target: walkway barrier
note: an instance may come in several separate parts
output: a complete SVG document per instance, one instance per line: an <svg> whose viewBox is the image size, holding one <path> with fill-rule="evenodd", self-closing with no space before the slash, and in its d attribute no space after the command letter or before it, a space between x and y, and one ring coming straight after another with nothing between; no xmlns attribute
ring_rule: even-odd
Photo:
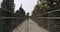
<svg viewBox="0 0 60 32"><path fill-rule="evenodd" d="M26 17L0 17L0 32L11 32L18 26L26 20Z"/></svg>
<svg viewBox="0 0 60 32"><path fill-rule="evenodd" d="M41 27L42 27L50 32L60 32L60 17L29 17L34 21Z"/></svg>
<svg viewBox="0 0 60 32"><path fill-rule="evenodd" d="M0 17L0 32L12 32L16 27L22 23L27 19L27 28L26 32L28 32L28 23L29 25L28 21L29 23L29 18L36 22L40 27L42 27L50 32L60 32L60 17L34 17L31 16L27 17ZM22 28L21 32L23 30Z"/></svg>

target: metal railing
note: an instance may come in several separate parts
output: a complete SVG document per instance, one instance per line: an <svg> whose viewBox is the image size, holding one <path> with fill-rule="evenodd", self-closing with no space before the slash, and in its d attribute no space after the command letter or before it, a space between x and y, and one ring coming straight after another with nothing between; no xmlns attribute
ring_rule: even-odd
<svg viewBox="0 0 60 32"><path fill-rule="evenodd" d="M57 26L58 29L58 26L59 26L60 29L60 25L58 25L58 24L56 25L56 23L58 23L60 21L60 17L52 17L50 16L51 15L50 13L53 13L56 12L57 10L54 11L51 11L43 14L41 15L49 14L47 15L48 17L42 17L41 16L39 17L39 16L35 17L34 16L27 16L27 17L0 17L0 27L1 29L0 29L0 32L3 32L3 30L8 29L6 31L10 31L11 32L12 30L15 29L16 27L14 27L16 25L17 27L20 23L19 22L20 20L24 20L27 19L27 27L26 27L26 31L25 32L28 32L29 29L28 29L29 25L28 25L29 23L28 22L29 22L29 18L30 18L36 22L39 26L43 27L51 32L55 32L55 30L54 30L55 28L54 27ZM10 25L10 28L9 28L9 26L4 26L4 25ZM51 31L52 28L54 28L53 30L54 30L54 31ZM60 32L60 31L56 30L56 32L58 31L58 32ZM54 25L54 26L50 26L50 25ZM58 9L58 12L60 9ZM44 24L44 22L47 22ZM24 28L21 30L22 31ZM5 24L4 22L6 22ZM2 27L1 25L3 25ZM10 28L12 29L10 30ZM12 28L11 25L12 25ZM25 18L23 19L23 18ZM22 21L21 22L22 23ZM40 23L40 22L42 22ZM57 22L55 23L55 22ZM47 24L45 25L45 24ZM17 23L18 22L18 23ZM7 23L7 24L6 23ZM14 24L13 23L14 23ZM18 23L19 23L19 24ZM12 25L13 24L13 25ZM58 26L57 25L58 25ZM4 26L4 27L3 27ZM45 27L46 26L46 27ZM5 27L5 28L4 27ZM8 28L7 27L8 27ZM1 31L2 30L2 31Z"/></svg>
<svg viewBox="0 0 60 32"><path fill-rule="evenodd" d="M11 24L12 22L15 22L15 26L16 24L18 22L19 23L19 21L24 20L23 18L27 19L27 27L26 27L26 32L28 32L28 28L29 26L28 25L29 23L28 22L29 22L29 18L30 18L35 21L39 26L42 27L50 31L52 31L51 29L52 29L53 27L57 26L57 28L54 28L54 29L57 29L58 28L58 26L60 27L60 25L58 25L59 23L58 22L60 21L60 17L32 17L30 16L28 19L27 17L0 17L0 25L4 25L4 22L7 21L8 23L7 24L5 23L6 25L9 24L9 20ZM50 27L50 25L55 25ZM0 28L2 28L3 29L2 26L0 26ZM18 23L17 25L15 28L18 26ZM18 19L21 19L21 20L18 20ZM54 31L57 31L57 30L54 30ZM15 22L16 20L17 22ZM56 23L58 23L57 25ZM7 25L6 27L8 27ZM9 28L10 29L11 27ZM55 22L57 22L55 23ZM47 24L45 25L45 24ZM22 22L21 22L22 23ZM40 22L41 22L41 23ZM11 26L11 25L10 25ZM13 27L13 26L12 26ZM14 29L14 28L13 28ZM24 29L24 28L23 28Z"/></svg>

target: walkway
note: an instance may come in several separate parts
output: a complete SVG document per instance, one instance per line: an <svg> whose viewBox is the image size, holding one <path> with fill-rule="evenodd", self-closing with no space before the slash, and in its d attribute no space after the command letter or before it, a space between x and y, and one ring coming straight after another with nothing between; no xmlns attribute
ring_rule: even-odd
<svg viewBox="0 0 60 32"><path fill-rule="evenodd" d="M14 30L12 31L14 32L50 32L48 31L43 28L38 26L35 22L30 19L29 18L29 22L26 21L28 20L25 21L21 24ZM27 26L27 24L28 24L28 25ZM27 30L28 30L29 31L27 31Z"/></svg>

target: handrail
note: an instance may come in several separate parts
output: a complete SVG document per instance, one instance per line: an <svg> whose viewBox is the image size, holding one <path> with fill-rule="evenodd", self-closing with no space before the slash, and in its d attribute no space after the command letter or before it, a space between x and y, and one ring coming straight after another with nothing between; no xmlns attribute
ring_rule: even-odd
<svg viewBox="0 0 60 32"><path fill-rule="evenodd" d="M42 15L51 13L55 12L60 11L60 9L56 9L58 10L55 10L43 13L44 14Z"/></svg>
<svg viewBox="0 0 60 32"><path fill-rule="evenodd" d="M60 19L60 17L28 17L30 18L34 18L45 19ZM16 19L23 18L28 18L26 17L0 17L0 19L13 19L18 18Z"/></svg>

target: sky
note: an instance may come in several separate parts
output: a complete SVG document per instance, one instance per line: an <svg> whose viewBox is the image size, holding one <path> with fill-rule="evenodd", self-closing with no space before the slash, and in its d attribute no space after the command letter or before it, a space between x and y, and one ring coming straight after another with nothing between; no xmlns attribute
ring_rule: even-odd
<svg viewBox="0 0 60 32"><path fill-rule="evenodd" d="M0 9L1 7L1 2L4 0L0 0Z"/></svg>
<svg viewBox="0 0 60 32"><path fill-rule="evenodd" d="M15 6L15 11L18 10L19 10L19 8L21 5L22 3L22 7L25 11L27 14L29 11L30 16L34 8L37 3L37 0L14 0ZM0 5L1 5L2 0L0 0ZM0 7L1 7L2 6L0 6Z"/></svg>

